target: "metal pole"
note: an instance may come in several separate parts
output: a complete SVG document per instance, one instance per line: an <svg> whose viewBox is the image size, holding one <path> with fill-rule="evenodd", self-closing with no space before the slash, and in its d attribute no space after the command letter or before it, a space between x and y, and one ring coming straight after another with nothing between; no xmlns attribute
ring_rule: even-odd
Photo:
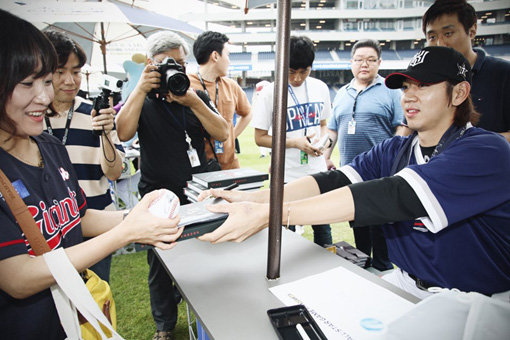
<svg viewBox="0 0 510 340"><path fill-rule="evenodd" d="M101 35L100 47L102 53L104 70L104 74L107 74L106 55L106 45L107 43L105 39L104 23L102 22L100 23Z"/></svg>
<svg viewBox="0 0 510 340"><path fill-rule="evenodd" d="M276 52L275 67L276 75L273 98L274 98L273 113L273 137L271 166L270 199L269 237L268 246L268 259L267 278L270 280L278 279L280 275L282 210L283 200L284 169L286 130L288 83L289 55L290 22L291 12L291 0L278 0Z"/></svg>

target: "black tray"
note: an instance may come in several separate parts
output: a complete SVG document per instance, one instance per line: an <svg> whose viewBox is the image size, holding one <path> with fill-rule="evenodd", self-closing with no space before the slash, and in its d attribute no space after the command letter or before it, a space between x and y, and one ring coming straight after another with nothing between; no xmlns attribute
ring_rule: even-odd
<svg viewBox="0 0 510 340"><path fill-rule="evenodd" d="M310 314L304 305L295 305L286 307L271 309L267 311L269 318L277 333L280 340L302 340L303 338L296 327L300 323L310 340L327 340L327 339Z"/></svg>

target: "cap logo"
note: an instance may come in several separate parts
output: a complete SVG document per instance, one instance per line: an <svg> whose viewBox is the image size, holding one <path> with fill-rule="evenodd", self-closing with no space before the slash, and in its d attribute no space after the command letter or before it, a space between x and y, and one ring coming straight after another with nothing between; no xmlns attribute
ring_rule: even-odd
<svg viewBox="0 0 510 340"><path fill-rule="evenodd" d="M425 58L425 56L430 52L428 51L423 50L419 52L418 52L409 63L409 67L414 67L424 62Z"/></svg>
<svg viewBox="0 0 510 340"><path fill-rule="evenodd" d="M468 70L463 63L462 65L457 64L458 70L457 76L458 75L462 76L463 79L466 79L466 74Z"/></svg>

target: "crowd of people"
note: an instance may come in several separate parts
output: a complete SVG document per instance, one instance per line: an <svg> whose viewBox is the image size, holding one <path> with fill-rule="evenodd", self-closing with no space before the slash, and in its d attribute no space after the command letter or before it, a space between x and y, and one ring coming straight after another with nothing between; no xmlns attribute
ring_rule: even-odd
<svg viewBox="0 0 510 340"><path fill-rule="evenodd" d="M429 287L475 291L489 296L510 293L510 118L504 109L510 107L510 62L492 57L471 45L477 30L476 10L464 0L437 0L423 16L423 29L428 45L413 57L407 69L383 78L377 73L382 60L380 43L372 39L359 40L351 49L352 79L331 100L327 84L311 76L315 53L312 41L305 36L291 36L286 117L284 200L281 224L312 225L315 243L321 246L332 244L331 223L350 222L357 247L371 257L370 265L381 271L391 271L382 278L422 299L434 294ZM81 69L87 60L82 48L65 33L54 31L41 32L34 25L0 9L0 35L4 48L0 53L0 167L28 207L51 249L63 248L78 272L90 267L108 282L112 252L134 241L170 250L183 230L176 227L180 218L164 219L152 215L147 208L166 189L175 193L182 205L189 204L183 190L194 173L241 167L235 151L235 140L250 124L254 131L254 144L269 149L273 144L274 83L267 83L258 90L251 106L239 83L227 77L229 62L229 38L221 32L206 31L196 38L191 50L199 66L196 73L188 73L181 88L167 88L167 65L185 72L190 47L178 34L167 31L154 32L147 40L146 65L134 89L118 112L112 107L96 109L92 102L78 96L81 82ZM0 199L0 322L8 339L66 339L49 287L55 282L41 255L37 257L4 199ZM198 239L209 242L242 241L269 225L269 190L246 192L210 189L199 195L222 197L230 203L208 207L212 211L228 213L228 218L218 229ZM147 250L151 310L155 325L154 340L170 340L177 321L177 306L182 298L154 250ZM120 177L124 155L121 143L138 135L141 177L138 188L142 200L131 210L115 211L108 184ZM338 143L341 164L334 164L331 157Z"/></svg>

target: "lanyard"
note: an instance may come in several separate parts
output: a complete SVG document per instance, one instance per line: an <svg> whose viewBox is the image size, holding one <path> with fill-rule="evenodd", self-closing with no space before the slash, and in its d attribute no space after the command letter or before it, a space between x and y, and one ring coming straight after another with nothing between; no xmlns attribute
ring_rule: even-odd
<svg viewBox="0 0 510 340"><path fill-rule="evenodd" d="M300 104L294 91L290 84L288 86L289 92L293 100L297 106L303 118L305 123L304 125L306 126L304 132L305 136L306 136L308 124L308 118L305 114L305 108ZM309 103L309 97L306 79L304 83L305 88L306 98L307 103Z"/></svg>
<svg viewBox="0 0 510 340"><path fill-rule="evenodd" d="M215 102L215 106L216 110L218 108L218 104L219 92L218 80L216 78L216 89ZM210 96L207 89L205 84L199 71L197 74L198 76L205 93L210 97Z"/></svg>
<svg viewBox="0 0 510 340"><path fill-rule="evenodd" d="M189 149L192 149L191 139L186 130L186 119L184 106L181 105L182 111L182 118L183 124L181 124L168 107L169 104L166 102L164 102L163 105L166 110L170 116L174 121L179 128L184 131L185 136L185 140L188 144Z"/></svg>
<svg viewBox="0 0 510 340"><path fill-rule="evenodd" d="M353 107L352 112L353 110L352 114L352 118L353 122L355 120L355 116L357 103L358 98L361 94L364 91L362 90L360 91L359 91L354 99Z"/></svg>
<svg viewBox="0 0 510 340"><path fill-rule="evenodd" d="M182 111L182 123L183 121L182 125L177 118L176 118L174 113L169 110L168 106L170 104L165 101L165 102L163 102L163 106L167 112L174 121L178 127L186 133L186 118L185 113L184 106L181 105Z"/></svg>
<svg viewBox="0 0 510 340"><path fill-rule="evenodd" d="M67 140L70 126L71 122L74 112L74 99L68 112L67 119L65 127L64 134L62 138L62 144L65 145ZM49 118L45 116L45 120L47 127L48 132L50 135L54 135L50 120Z"/></svg>

